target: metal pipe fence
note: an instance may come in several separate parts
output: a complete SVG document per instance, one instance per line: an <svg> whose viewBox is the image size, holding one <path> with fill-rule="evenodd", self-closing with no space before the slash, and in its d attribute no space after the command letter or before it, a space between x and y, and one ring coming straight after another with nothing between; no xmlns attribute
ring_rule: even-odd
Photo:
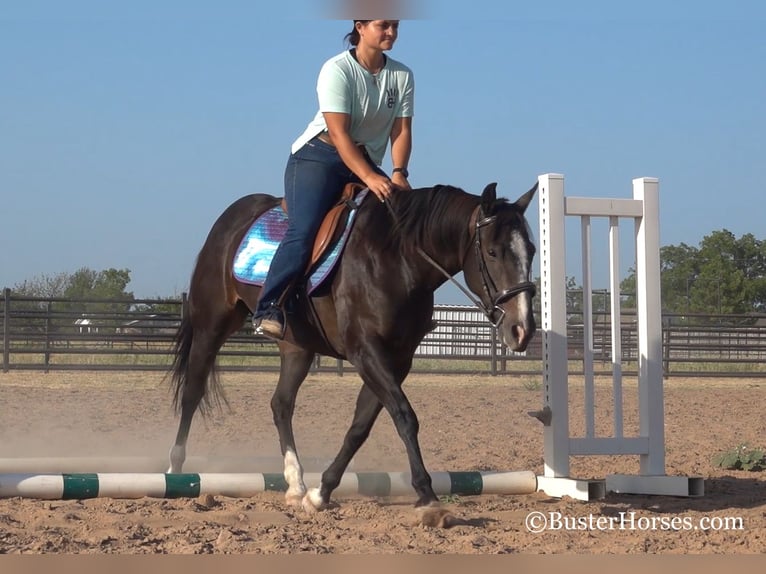
<svg viewBox="0 0 766 574"><path fill-rule="evenodd" d="M2 371L23 370L59 371L64 370L126 370L167 371L172 363L172 344L186 304L186 297L176 300L87 300L14 296L6 288L0 308L0 324L2 328ZM663 319L663 363L665 376L766 377L766 315L688 315L664 314ZM412 371L437 374L464 373L499 375L540 376L542 365L540 337L536 337L525 353L514 353L504 346L481 312L472 307L438 305L433 312L437 327L425 337L416 353ZM277 371L279 367L278 348L271 340L253 334L249 321L220 350L218 364L221 370ZM593 354L595 374L611 375L612 341L609 324L594 313ZM634 314L627 310L622 314L621 347L624 374L631 375L630 368L637 363L637 333ZM572 311L568 321L569 371L573 374L582 373L583 345L582 314ZM313 368L315 372L353 373L353 366L341 360L317 355Z"/></svg>

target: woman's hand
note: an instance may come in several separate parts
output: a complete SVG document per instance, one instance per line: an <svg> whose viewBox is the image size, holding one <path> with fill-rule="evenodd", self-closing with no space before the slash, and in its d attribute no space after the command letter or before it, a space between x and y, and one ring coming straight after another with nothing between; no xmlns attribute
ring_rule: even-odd
<svg viewBox="0 0 766 574"><path fill-rule="evenodd" d="M397 171L393 175L391 179L395 186L402 189L410 190L412 189L407 179L401 172Z"/></svg>
<svg viewBox="0 0 766 574"><path fill-rule="evenodd" d="M390 195L395 186L394 182L390 179L373 171L364 181L365 185L372 191L381 202L386 200Z"/></svg>

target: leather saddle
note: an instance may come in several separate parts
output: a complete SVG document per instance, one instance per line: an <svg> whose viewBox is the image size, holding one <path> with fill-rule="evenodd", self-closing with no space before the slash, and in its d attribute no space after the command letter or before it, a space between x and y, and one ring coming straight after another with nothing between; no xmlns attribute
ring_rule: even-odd
<svg viewBox="0 0 766 574"><path fill-rule="evenodd" d="M345 186L338 202L328 212L324 218L317 233L314 243L311 258L307 269L311 269L332 242L341 223L346 221L346 216L351 207L349 205L360 191L366 188L364 185L357 183L348 183ZM284 212L289 216L285 199L283 197L280 205Z"/></svg>

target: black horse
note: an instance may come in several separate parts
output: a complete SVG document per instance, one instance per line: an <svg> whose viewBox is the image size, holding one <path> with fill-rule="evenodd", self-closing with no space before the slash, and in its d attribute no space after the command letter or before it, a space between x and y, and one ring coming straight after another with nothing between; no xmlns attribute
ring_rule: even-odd
<svg viewBox="0 0 766 574"><path fill-rule="evenodd" d="M534 250L524 213L537 189L536 185L513 203L496 197L496 184L487 185L480 197L448 185L397 192L384 204L370 194L360 206L342 259L324 291L309 297L300 293L289 300L285 338L278 343L281 360L280 374L271 405L284 460L287 502L311 512L326 507L349 462L367 438L382 407L388 411L405 446L418 503L424 522L442 514L419 448L417 417L402 388L419 343L431 328L435 289L461 270L475 299L511 350L524 351L536 330L531 301L536 291L530 277ZM241 328L258 299L260 288L236 281L231 266L240 241L256 217L279 203L280 199L257 193L237 200L216 220L198 257L189 288L188 310L177 334L172 378L175 392L174 404L180 411L180 426L170 454L170 472L181 473L190 426L196 409L209 407L219 392L214 359L227 338ZM348 360L355 366L363 382L352 423L336 458L322 474L320 487L307 492L293 434L292 420L297 392L308 373L315 353Z"/></svg>

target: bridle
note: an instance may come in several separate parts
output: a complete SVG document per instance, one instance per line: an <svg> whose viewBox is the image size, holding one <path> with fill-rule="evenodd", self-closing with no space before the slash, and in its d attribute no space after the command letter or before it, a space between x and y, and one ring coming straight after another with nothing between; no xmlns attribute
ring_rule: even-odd
<svg viewBox="0 0 766 574"><path fill-rule="evenodd" d="M481 235L481 230L496 223L497 216L484 216L480 205L473 211L476 215L476 222L474 226L474 250L481 277L483 290L490 304L481 303L481 309L496 329L505 318L505 310L499 306L512 298L524 292L529 292L532 298L536 293L536 286L533 282L525 281L503 290L499 290L490 273L483 255ZM498 320L493 318L499 316Z"/></svg>
<svg viewBox="0 0 766 574"><path fill-rule="evenodd" d="M473 211L469 221L473 221L472 227L473 245L482 283L482 288L488 302L484 302L483 298L478 298L462 285L437 262L418 246L416 251L430 264L438 270L450 281L460 289L482 312L496 330L505 319L505 310L499 306L512 298L524 292L529 292L533 298L536 293L536 286L533 282L527 281L521 282L510 288L499 290L490 273L483 255L482 247L481 230L496 223L497 216L485 216L479 204ZM389 201L384 201L392 217L396 222L396 215ZM465 260L466 249L462 259Z"/></svg>

